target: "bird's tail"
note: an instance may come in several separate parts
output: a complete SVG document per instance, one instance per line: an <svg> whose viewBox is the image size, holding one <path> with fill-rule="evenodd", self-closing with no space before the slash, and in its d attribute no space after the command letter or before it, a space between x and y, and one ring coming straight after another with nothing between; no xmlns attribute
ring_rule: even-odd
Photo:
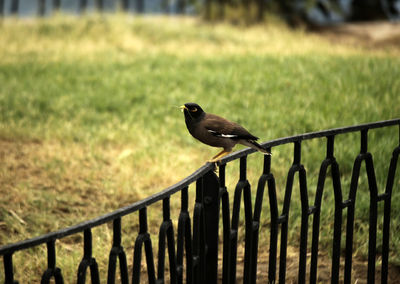
<svg viewBox="0 0 400 284"><path fill-rule="evenodd" d="M264 148L258 143L254 140L241 140L240 143L244 145L252 148L265 154L266 155L272 155L271 153Z"/></svg>

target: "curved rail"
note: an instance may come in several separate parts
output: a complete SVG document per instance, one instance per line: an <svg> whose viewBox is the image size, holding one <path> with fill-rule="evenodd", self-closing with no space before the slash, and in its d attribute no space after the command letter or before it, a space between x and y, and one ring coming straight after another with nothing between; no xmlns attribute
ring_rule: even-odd
<svg viewBox="0 0 400 284"><path fill-rule="evenodd" d="M20 250L46 243L51 240L58 239L83 231L88 228L92 228L103 224L137 211L161 200L168 196L170 196L180 190L192 183L215 167L212 163L207 163L184 179L160 192L125 207L120 208L112 212L87 221L85 221L73 226L19 242L0 247L0 255L8 254ZM315 138L333 136L339 134L396 125L400 124L400 119L389 120L346 127L301 134L293 136L276 139L260 144L265 147L270 148L281 145ZM256 151L250 148L247 148L228 155L221 160L221 164L225 164L231 161L233 161Z"/></svg>
<svg viewBox="0 0 400 284"><path fill-rule="evenodd" d="M86 229L95 227L140 210L141 209L159 201L179 191L195 181L200 177L214 168L213 164L207 163L186 178L167 188L158 193L124 207L118 209L114 211L81 223L36 237L24 240L16 243L5 245L0 248L0 255L4 255L46 243L55 239L60 239L79 232L82 232Z"/></svg>

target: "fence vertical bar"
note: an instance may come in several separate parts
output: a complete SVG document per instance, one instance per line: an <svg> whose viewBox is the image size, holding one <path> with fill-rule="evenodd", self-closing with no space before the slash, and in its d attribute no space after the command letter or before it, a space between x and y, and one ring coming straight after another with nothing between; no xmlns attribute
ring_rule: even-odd
<svg viewBox="0 0 400 284"><path fill-rule="evenodd" d="M231 240L230 221L229 195L225 183L225 174L226 164L219 165L219 179L220 185L219 194L222 205L222 210L223 232L223 253L222 276L222 283L225 284L229 283L230 272L229 274L230 268L230 244Z"/></svg>
<svg viewBox="0 0 400 284"><path fill-rule="evenodd" d="M322 197L325 183L327 170L330 164L330 160L326 159L322 162L320 169L318 180L314 205L316 209L313 217L312 236L311 258L310 279L310 283L314 284L317 283L317 272L318 258L319 244L320 222L320 218Z"/></svg>
<svg viewBox="0 0 400 284"><path fill-rule="evenodd" d="M289 170L286 182L285 194L284 199L282 213L281 217L279 218L281 223L281 241L280 254L279 277L279 281L284 283L286 275L286 267L287 249L288 235L289 215L291 199L293 186L294 176L296 172L300 171L302 167L300 163L301 163L301 140L299 140L294 142L293 164ZM300 180L300 187L302 187L302 183L305 182ZM302 210L304 209L302 202ZM299 273L300 275L300 268ZM303 219L302 222L303 225ZM301 266L298 267L301 268ZM301 281L301 279L298 280Z"/></svg>
<svg viewBox="0 0 400 284"><path fill-rule="evenodd" d="M400 146L393 151L388 173L385 192L387 196L385 200L384 207L383 233L382 244L382 260L381 279L381 283L385 284L387 283L388 275L389 248L390 234L391 204L392 192L397 165L397 163L400 151ZM400 132L399 137L400 139Z"/></svg>
<svg viewBox="0 0 400 284"><path fill-rule="evenodd" d="M305 283L306 277L307 253L308 226L308 220L310 211L309 209L308 196L306 175L306 171L303 165L300 164L301 149L300 142L297 149L299 158L299 168L300 166L299 175L301 207L301 216L300 248L299 263L299 268L298 279L299 283Z"/></svg>
<svg viewBox="0 0 400 284"><path fill-rule="evenodd" d="M206 267L205 258L206 253L205 230L204 216L203 195L203 178L199 178L196 182L196 196L194 208L193 213L193 279L194 283L205 283L205 265Z"/></svg>
<svg viewBox="0 0 400 284"><path fill-rule="evenodd" d="M12 258L12 253L8 253L10 254L6 254L3 256L5 275L5 284L18 284L18 282L16 281L14 281L14 276Z"/></svg>
<svg viewBox="0 0 400 284"><path fill-rule="evenodd" d="M175 247L175 239L173 225L172 221L170 217L170 197L169 197L163 200L163 211L164 219L169 223L169 227L167 231L167 243L169 260L170 276L170 283L177 283L177 270Z"/></svg>
<svg viewBox="0 0 400 284"><path fill-rule="evenodd" d="M358 156L355 161L353 168L353 171L351 180L349 198L347 201L347 206L348 210L347 214L346 235L345 263L344 283L350 283L351 281L352 258L353 242L354 220L355 202L357 186L360 169L361 163L360 156Z"/></svg>
<svg viewBox="0 0 400 284"><path fill-rule="evenodd" d="M113 222L113 243L112 248L110 252L109 258L108 273L107 284L114 284L116 275L116 262L118 256L120 267L120 273L121 283L125 284L129 284L128 276L128 272L126 255L123 248L121 244L121 218L116 218Z"/></svg>
<svg viewBox="0 0 400 284"><path fill-rule="evenodd" d="M333 140L334 136L329 136L327 143L327 154L325 159L322 163L319 172L314 204L315 210L313 220L312 233L311 256L310 281L311 284L317 283L318 255L319 241L320 221L322 196L324 191L326 176L327 171L329 166L331 166L333 162Z"/></svg>
<svg viewBox="0 0 400 284"><path fill-rule="evenodd" d="M318 256L319 242L320 218L321 202L324 186L326 176L326 172L329 165L328 161L325 159L321 165L319 175L314 205L316 209L313 217L312 236L311 258L310 279L310 283L316 283L317 273Z"/></svg>
<svg viewBox="0 0 400 284"><path fill-rule="evenodd" d="M160 227L159 236L158 264L157 277L157 283L164 283L165 265L165 252L166 248L165 244L167 243L169 259L170 277L170 283L177 283L177 276L175 252L175 244L173 228L172 220L170 218L170 198L169 196L163 199L163 221Z"/></svg>
<svg viewBox="0 0 400 284"><path fill-rule="evenodd" d="M4 15L4 0L0 0L0 17L3 17Z"/></svg>
<svg viewBox="0 0 400 284"><path fill-rule="evenodd" d="M273 178L272 174L270 173L271 159L271 155L265 155L264 157L263 170L262 174L259 179L257 189L253 215L252 242L252 257L251 278L250 283L255 284L257 280L257 273L258 251L258 246L260 230L261 213L264 196L265 189L265 185ZM270 148L266 150L270 152Z"/></svg>
<svg viewBox="0 0 400 284"><path fill-rule="evenodd" d="M205 224L207 224L205 227L205 239L207 248L206 257L206 265L205 269L206 277L206 283L217 283L218 277L218 244L219 222L220 205L219 192L220 187L218 178L215 173L211 170L203 176L204 212Z"/></svg>
<svg viewBox="0 0 400 284"><path fill-rule="evenodd" d="M271 221L270 242L269 260L268 271L268 279L270 283L275 283L276 279L276 275L277 253L278 231L278 210L276 190L276 186L274 177L272 176L268 183L268 191L270 210Z"/></svg>
<svg viewBox="0 0 400 284"><path fill-rule="evenodd" d="M132 276L132 284L136 284L140 283L141 265L141 260L143 243L145 247L146 265L147 263L148 283L151 284L156 284L155 275L154 260L153 256L152 245L150 236L148 232L147 217L147 207L144 207L139 210L139 234L135 240L134 251L133 267Z"/></svg>
<svg viewBox="0 0 400 284"><path fill-rule="evenodd" d="M281 283L285 283L286 273L286 268L287 246L288 223L289 219L289 211L291 194L293 183L293 178L295 172L292 167L289 171L286 183L286 188L285 193L283 210L282 214L280 218L281 222L281 238L280 247L279 270L279 280Z"/></svg>
<svg viewBox="0 0 400 284"><path fill-rule="evenodd" d="M247 160L247 156L240 157L240 177L235 189L234 198L234 202L232 211L231 236L231 252L230 259L231 257L230 278L230 283L236 283L237 248L238 230L240 209L241 197L243 195L244 210L245 218L245 237L244 260L244 264L243 279L244 283L248 283L250 281L251 255L251 249L252 217L251 189L246 176Z"/></svg>
<svg viewBox="0 0 400 284"><path fill-rule="evenodd" d="M147 266L148 278L148 282L151 284L155 283L155 275L154 260L152 246L150 235L148 232L147 213L147 208L145 207L139 211L140 233L144 234L146 237L146 239L144 243L145 247L146 262Z"/></svg>
<svg viewBox="0 0 400 284"><path fill-rule="evenodd" d="M377 186L372 156L369 152L366 161L366 165L368 180L370 194L369 229L368 255L368 283L375 283L375 275L376 245L377 221L378 209L378 205Z"/></svg>
<svg viewBox="0 0 400 284"><path fill-rule="evenodd" d="M368 142L367 137L367 133L368 129L362 129L361 132L360 154L356 158L354 162L351 180L350 187L349 197L347 201L347 209L348 207L346 230L346 241L345 264L344 283L351 283L352 258L353 245L354 225L355 205L356 199L356 195L358 186L358 182L360 174L360 170L362 161L366 159Z"/></svg>
<svg viewBox="0 0 400 284"><path fill-rule="evenodd" d="M93 284L98 284L100 283L98 266L96 260L92 256L92 236L91 229L89 228L84 230L84 255L80 263L78 268L77 281L78 284L84 284L86 280L86 273L88 266L90 269L91 280Z"/></svg>
<svg viewBox="0 0 400 284"><path fill-rule="evenodd" d="M335 202L334 225L334 232L332 250L332 254L331 283L335 284L339 283L340 255L341 247L341 241L342 223L343 207L344 209L343 202L342 191L340 177L340 172L338 163L334 160L331 167L331 171L333 182L334 191L335 197Z"/></svg>
<svg viewBox="0 0 400 284"><path fill-rule="evenodd" d="M250 276L252 264L252 242L253 224L251 192L251 187L248 181L246 180L247 185L243 190L243 196L245 215L245 240L244 263L244 268L243 277L244 283L250 283L251 278Z"/></svg>
<svg viewBox="0 0 400 284"><path fill-rule="evenodd" d="M159 234L158 258L157 275L157 282L160 283L164 283L165 281L164 277L165 267L165 247L167 231L170 225L168 221L169 217L169 211L170 210L165 208L167 207L169 208L169 197L163 199L163 221L160 227ZM171 283L173 283L172 280Z"/></svg>
<svg viewBox="0 0 400 284"><path fill-rule="evenodd" d="M178 283L183 283L183 261L184 249L186 253L186 283L191 284L193 281L193 257L192 248L191 225L190 216L188 210L188 187L184 187L181 192L181 211L179 216L178 225L177 255L177 278Z"/></svg>
<svg viewBox="0 0 400 284"><path fill-rule="evenodd" d="M54 276L55 283L58 284L63 284L64 282L61 272L60 268L56 267L56 257L55 244L55 240L50 240L47 244L48 265L48 266L47 270L43 273L41 281L41 284L45 284L50 283L50 279Z"/></svg>

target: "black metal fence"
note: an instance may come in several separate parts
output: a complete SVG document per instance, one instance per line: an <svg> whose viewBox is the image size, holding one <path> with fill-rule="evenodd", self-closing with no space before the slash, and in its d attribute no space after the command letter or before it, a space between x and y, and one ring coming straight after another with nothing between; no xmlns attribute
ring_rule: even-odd
<svg viewBox="0 0 400 284"><path fill-rule="evenodd" d="M118 260L121 283L140 283L141 277L142 251L145 250L148 283L164 283L165 257L168 250L169 276L170 283L218 283L218 275L222 275L222 283L236 283L238 261L237 259L239 220L242 198L244 206L244 228L245 232L243 283L255 283L257 279L257 271L262 204L267 202L266 193L268 193L268 205L270 212L268 279L270 283L285 283L288 241L289 213L292 200L292 191L295 175L298 173L301 204L301 220L300 245L298 255L298 283L305 283L307 266L309 267L309 283L317 283L321 202L329 167L334 190L334 224L331 273L331 283L340 283L340 257L345 258L343 283L351 283L352 271L354 222L356 196L360 174L361 164L365 162L368 181L370 206L369 211L368 283L374 283L376 276L377 245L381 247L381 283L388 283L389 239L392 193L395 182L397 164L400 151L400 119L391 120L323 131L272 140L263 145L270 150L285 144L294 145L293 162L287 175L282 212L278 210L277 194L274 175L271 171L271 164L274 156L264 156L262 175L259 179L255 195L254 208L252 202L251 186L247 178L247 156L255 151L247 148L224 158L218 166L218 177L214 171L214 165L209 162L185 179L157 194L108 214L74 226L24 241L0 247L0 253L4 261L4 276L6 284L17 283L14 277L13 255L29 248L47 245L47 268L42 275L42 283L49 283L53 277L56 283L63 283L62 270L56 265L56 241L74 234L83 234L83 256L78 268L77 283L85 283L88 268L92 283L100 283L99 267L92 253L92 229L110 222L113 224L113 240L109 255L107 283L115 283ZM379 195L372 154L368 150L368 132L378 128L394 127L399 127L399 145L393 149L384 192ZM356 156L353 167L348 198L343 198L339 166L334 154L335 136L358 132L360 136L360 153ZM326 139L326 157L321 163L314 203L310 205L307 186L306 171L301 161L302 151L302 142L311 139ZM121 244L121 220L127 215L139 211L139 231L134 243L133 258L133 270L129 276L126 254ZM151 205L162 201L163 215L158 238L157 275L155 267L151 236L148 229L147 209ZM240 158L240 178L233 192L228 191L225 182L226 164ZM181 206L176 234L170 214L170 197L180 193ZM384 203L383 230L377 233L378 203ZM189 193L188 188L192 184L196 185L195 201L193 212L189 212ZM341 255L341 245L343 234L345 235L345 253ZM308 247L309 229L312 233L311 248ZM382 234L382 244L377 244L377 234ZM278 237L280 231L280 250L278 259ZM222 255L222 265L218 263L218 255ZM233 206L230 202L229 194L233 194ZM341 228L345 220L345 233ZM218 228L222 219L222 231ZM346 210L347 220L342 217ZM313 223L309 222L312 215Z"/></svg>

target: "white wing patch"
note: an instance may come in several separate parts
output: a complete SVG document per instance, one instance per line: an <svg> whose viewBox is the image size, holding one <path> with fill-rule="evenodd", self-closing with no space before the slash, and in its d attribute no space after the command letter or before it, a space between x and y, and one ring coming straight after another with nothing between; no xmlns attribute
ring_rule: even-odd
<svg viewBox="0 0 400 284"><path fill-rule="evenodd" d="M228 138L234 138L239 136L236 135L232 135L224 134L220 134L221 137Z"/></svg>
<svg viewBox="0 0 400 284"><path fill-rule="evenodd" d="M239 136L237 135L227 134L223 134L212 130L207 129L209 130L206 130L215 136L225 138L236 138Z"/></svg>

